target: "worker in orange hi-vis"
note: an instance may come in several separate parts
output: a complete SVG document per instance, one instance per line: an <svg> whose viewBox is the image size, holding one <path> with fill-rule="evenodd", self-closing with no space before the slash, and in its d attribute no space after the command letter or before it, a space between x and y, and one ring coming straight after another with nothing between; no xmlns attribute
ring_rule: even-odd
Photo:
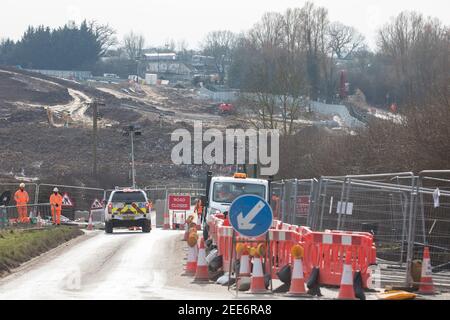
<svg viewBox="0 0 450 320"><path fill-rule="evenodd" d="M199 198L196 203L194 211L195 214L196 212L198 217L197 221L197 224L201 225L203 216L203 204L201 199Z"/></svg>
<svg viewBox="0 0 450 320"><path fill-rule="evenodd" d="M25 185L26 184L22 183L19 186L19 190L17 190L14 196L14 197L16 204L18 215L18 221L22 223L26 223L28 218L27 205L29 201L29 196L27 192L26 190L25 192Z"/></svg>
<svg viewBox="0 0 450 320"><path fill-rule="evenodd" d="M53 224L60 225L60 221L62 208L63 197L59 194L59 190L55 187L53 190L53 192L50 197L50 203L51 207L52 217Z"/></svg>

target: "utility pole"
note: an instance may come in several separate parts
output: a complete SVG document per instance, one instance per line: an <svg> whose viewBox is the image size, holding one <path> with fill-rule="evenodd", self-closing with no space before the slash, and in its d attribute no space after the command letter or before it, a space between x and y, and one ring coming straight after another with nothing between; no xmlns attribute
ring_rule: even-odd
<svg viewBox="0 0 450 320"><path fill-rule="evenodd" d="M97 166L97 137L98 125L97 121L98 113L98 106L97 101L94 101L91 105L93 109L93 159L94 163L93 166L93 175L96 179L98 171Z"/></svg>
<svg viewBox="0 0 450 320"><path fill-rule="evenodd" d="M131 149L131 166L132 186L134 188L136 188L136 172L135 168L134 147L134 137L137 136L141 136L142 134L140 126L135 125L131 125L123 128L123 135L126 136L130 135Z"/></svg>
<svg viewBox="0 0 450 320"><path fill-rule="evenodd" d="M136 83L139 83L139 66L140 60L138 59L136 59L137 65L136 72L137 70L136 75Z"/></svg>
<svg viewBox="0 0 450 320"><path fill-rule="evenodd" d="M135 169L134 152L134 135L132 131L130 135L131 143L131 152L132 170L132 184L133 188L136 188L136 184Z"/></svg>
<svg viewBox="0 0 450 320"><path fill-rule="evenodd" d="M97 150L98 130L98 121L100 117L98 111L98 107L99 105L103 106L105 105L104 103L100 103L96 100L94 100L94 101L90 103L90 105L93 109L93 175L96 179L98 172Z"/></svg>

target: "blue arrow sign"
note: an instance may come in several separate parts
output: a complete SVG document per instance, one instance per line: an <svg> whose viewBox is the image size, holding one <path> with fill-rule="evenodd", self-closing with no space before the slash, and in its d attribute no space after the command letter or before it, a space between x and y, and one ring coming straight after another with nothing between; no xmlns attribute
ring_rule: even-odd
<svg viewBox="0 0 450 320"><path fill-rule="evenodd" d="M229 210L229 219L231 224L235 231L244 236L251 237L257 237L262 235L268 231L272 224L273 218L273 214L272 209L268 203L261 197L254 195L243 195L234 200Z"/></svg>

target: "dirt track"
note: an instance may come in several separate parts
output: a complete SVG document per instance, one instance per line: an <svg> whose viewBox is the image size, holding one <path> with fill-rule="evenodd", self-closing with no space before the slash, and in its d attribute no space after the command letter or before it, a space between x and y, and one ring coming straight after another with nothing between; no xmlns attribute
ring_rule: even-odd
<svg viewBox="0 0 450 320"><path fill-rule="evenodd" d="M192 120L204 120L204 126L226 127L233 123L232 119L220 117L214 113L209 102L197 101L190 90L182 89L141 87L126 94L120 89L131 89L133 84L125 83L118 85L97 84L107 89L100 91L92 85L85 85L12 68L0 68L0 152L0 181L14 181L16 177L21 176L25 179L38 177L43 182L110 187L114 185L129 185L129 142L122 134L122 127L131 124L141 124L143 133L142 138L137 139L135 151L138 183L145 185L169 183L176 179L177 183L190 182L204 174L205 168L186 166L173 167L170 157L173 144L170 140L170 133L177 128L188 128L192 126ZM100 120L98 137L99 179L92 178L92 110L86 103L93 99L98 99L106 103L99 107ZM53 121L49 122L46 107L53 111ZM64 127L65 122L64 113L70 114L68 128ZM160 121L160 113L164 114L162 127Z"/></svg>

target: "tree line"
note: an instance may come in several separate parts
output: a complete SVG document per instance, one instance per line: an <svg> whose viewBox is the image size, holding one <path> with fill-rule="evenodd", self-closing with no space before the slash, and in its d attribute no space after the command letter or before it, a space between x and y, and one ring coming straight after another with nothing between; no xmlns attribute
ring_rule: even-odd
<svg viewBox="0 0 450 320"><path fill-rule="evenodd" d="M98 60L115 42L115 31L107 25L100 24L95 21L83 21L79 26L72 22L53 30L48 27L42 26L35 27L31 26L27 29L20 40L16 42L10 39L5 39L0 42L0 64L9 65L19 65L25 68L41 69L72 70L89 70Z"/></svg>
<svg viewBox="0 0 450 320"><path fill-rule="evenodd" d="M247 32L233 36L232 50L222 51L222 55L228 52L229 74L228 80L230 85L251 94L247 105L256 104L264 124L270 126L270 117L278 105L288 123L295 118L300 107L305 104L305 98L315 100L320 99L330 103L343 98L340 93L342 73L346 74L344 80L350 84L350 95L358 91L363 93L367 102L373 106L387 107L394 103L404 108L426 104L437 100L448 105L449 99L450 41L450 28L437 19L414 12L402 12L377 31L377 47L372 51L366 44L364 37L354 28L338 22L331 22L326 8L316 6L310 2L299 8L288 9L283 13L267 13Z"/></svg>
<svg viewBox="0 0 450 320"><path fill-rule="evenodd" d="M345 81L350 83L350 94L361 91L369 105L386 107L396 102L400 107L428 103L432 98L448 103L449 57L449 27L438 20L415 12L402 12L378 30L376 49L368 49L364 36L355 29L340 22L331 21L327 9L309 2L300 8L291 8L282 13L268 12L248 31L237 34L227 30L212 31L205 36L199 51L189 50L185 41L181 41L177 44L171 39L162 47L147 48L145 36L133 32L127 33L119 43L113 29L107 25L85 21L78 25L72 22L53 30L48 27L29 27L20 41L2 40L0 44L0 64L19 65L28 68L57 69L85 69L100 73L135 74L140 65L138 61L144 52L177 52L180 59L188 61L195 53L213 57L216 71L222 83L250 94L243 96L247 106L255 108L265 126L273 126L273 116L280 108L286 124L293 123L300 109L309 99L333 102L342 98L341 90L342 74L345 73ZM104 55L115 59L99 61ZM288 124L284 131L292 131Z"/></svg>

